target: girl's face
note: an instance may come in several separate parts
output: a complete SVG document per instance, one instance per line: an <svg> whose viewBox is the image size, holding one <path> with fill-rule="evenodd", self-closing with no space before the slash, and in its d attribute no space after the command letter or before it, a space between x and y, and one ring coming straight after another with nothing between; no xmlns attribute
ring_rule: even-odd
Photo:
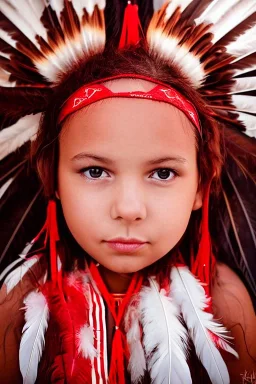
<svg viewBox="0 0 256 384"><path fill-rule="evenodd" d="M144 99L117 98L103 100L84 108L70 116L65 123L59 139L60 151L58 173L58 190L56 194L61 202L65 219L73 236L83 249L102 265L108 269L120 273L129 273L137 271L159 260L177 244L186 230L192 210L200 208L202 204L201 193L198 189L198 180L196 142L192 125L182 112L168 104ZM156 85L144 80L119 79L104 84L113 91L148 91ZM106 241L117 237L136 238L146 242L143 247L131 253L122 253L109 247Z"/></svg>

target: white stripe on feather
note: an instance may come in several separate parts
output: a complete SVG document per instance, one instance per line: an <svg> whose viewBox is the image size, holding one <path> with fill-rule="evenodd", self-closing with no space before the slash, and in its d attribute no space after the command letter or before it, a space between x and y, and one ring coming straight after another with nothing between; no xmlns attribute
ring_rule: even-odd
<svg viewBox="0 0 256 384"><path fill-rule="evenodd" d="M248 29L242 34L234 41L229 44L228 44L226 48L228 53L235 56L242 56L247 55L256 51L256 25Z"/></svg>
<svg viewBox="0 0 256 384"><path fill-rule="evenodd" d="M254 96L240 95L232 95L232 102L236 107L238 111L246 112L251 113L256 113L256 103L255 98Z"/></svg>
<svg viewBox="0 0 256 384"><path fill-rule="evenodd" d="M35 139L35 136L38 130L40 118L41 118L41 113L38 113L34 115L28 115L19 119L16 123L9 127L4 129L0 133L0 161L9 154L13 152L20 147L27 141Z"/></svg>
<svg viewBox="0 0 256 384"><path fill-rule="evenodd" d="M184 45L180 46L179 41L175 38L166 36L163 32L159 30L149 31L147 34L147 39L149 44L149 48L152 53L157 55L171 63L173 62L180 68L183 73L187 76L188 72L191 80L196 88L200 87L200 86L204 79L205 73L199 59L189 52Z"/></svg>
<svg viewBox="0 0 256 384"><path fill-rule="evenodd" d="M173 14L177 8L178 7L180 7L180 11L183 12L193 0L171 0L167 8L166 7L165 20L166 22Z"/></svg>
<svg viewBox="0 0 256 384"><path fill-rule="evenodd" d="M152 382L156 384L168 384L172 383L179 384L185 384L192 383L190 372L186 360L187 332L179 320L179 314L178 309L163 289L159 293L159 288L155 280L149 278L150 286L142 288L140 295L139 309L141 314L141 322L143 326L143 343L146 354L148 366Z"/></svg>
<svg viewBox="0 0 256 384"><path fill-rule="evenodd" d="M254 65L249 65L249 66L242 69L238 69L234 71L234 77L236 77L243 74L253 71L255 71L256 69L256 64Z"/></svg>
<svg viewBox="0 0 256 384"><path fill-rule="evenodd" d="M232 86L231 91L230 93L232 94L246 92L254 90L256 90L256 76L254 77L246 77L235 79L235 84Z"/></svg>
<svg viewBox="0 0 256 384"><path fill-rule="evenodd" d="M21 282L24 276L32 267L39 259L37 256L34 257L25 261L18 267L9 274L4 281L5 286L6 284L7 294L14 288L15 288L18 283ZM32 244L27 245L31 248Z"/></svg>
<svg viewBox="0 0 256 384"><path fill-rule="evenodd" d="M0 189L0 200L4 194L11 184L14 179L14 177L9 178L5 183L4 183Z"/></svg>
<svg viewBox="0 0 256 384"><path fill-rule="evenodd" d="M256 139L256 117L252 115L240 112L238 112L238 119L245 125L246 129L246 134L251 137L255 137Z"/></svg>
<svg viewBox="0 0 256 384"><path fill-rule="evenodd" d="M207 7L200 17L198 17L195 21L197 25L202 23L203 22L216 24L222 17L225 17L225 14L237 4L240 0L215 0Z"/></svg>
<svg viewBox="0 0 256 384"><path fill-rule="evenodd" d="M19 358L20 368L23 378L23 384L34 384L37 377L38 365L40 361L45 342L45 338L44 336L48 326L49 311L46 299L42 293L33 291L27 295L24 301L25 307L25 324L22 331L22 335L19 352Z"/></svg>
<svg viewBox="0 0 256 384"><path fill-rule="evenodd" d="M204 311L208 305L209 299L206 297L204 289L200 283L192 274L187 267L173 267L171 271L171 296L177 305L180 307L181 313L187 326L197 354L208 374L213 384L229 384L229 374L225 363L220 353L213 342L210 336L209 331L222 339L221 345L229 352L237 356L237 354L225 340L227 331L222 325L213 321L213 314Z"/></svg>
<svg viewBox="0 0 256 384"><path fill-rule="evenodd" d="M214 35L213 42L214 44L238 25L245 20L256 11L256 4L255 0L243 0L232 6L231 5L229 12L224 15L220 19L217 23L215 23L211 29L211 31Z"/></svg>

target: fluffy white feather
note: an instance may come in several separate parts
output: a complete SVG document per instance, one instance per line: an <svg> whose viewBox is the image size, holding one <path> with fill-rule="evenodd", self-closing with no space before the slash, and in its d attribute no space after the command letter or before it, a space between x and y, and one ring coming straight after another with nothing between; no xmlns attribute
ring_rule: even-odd
<svg viewBox="0 0 256 384"><path fill-rule="evenodd" d="M7 294L21 281L24 276L34 264L38 261L38 257L34 257L25 261L18 267L9 274L4 281L5 286L6 284Z"/></svg>
<svg viewBox="0 0 256 384"><path fill-rule="evenodd" d="M94 333L92 327L87 325L84 325L77 334L78 350L79 354L80 352L84 358L88 358L92 360L93 358L97 356L97 351L94 346Z"/></svg>
<svg viewBox="0 0 256 384"><path fill-rule="evenodd" d="M256 76L254 77L247 77L235 79L235 84L232 86L231 93L232 94L256 90Z"/></svg>
<svg viewBox="0 0 256 384"><path fill-rule="evenodd" d="M28 115L19 119L16 123L9 127L4 129L0 133L0 161L9 154L13 152L20 147L29 140L33 140L38 130L40 118L41 118L41 113L38 113L34 115Z"/></svg>
<svg viewBox="0 0 256 384"><path fill-rule="evenodd" d="M131 381L135 384L139 383L141 379L144 375L146 368L146 362L145 355L141 341L141 332L139 320L139 311L138 304L134 299L134 302L130 303L124 318L125 327L128 346L129 346L130 356L128 368L131 374Z"/></svg>
<svg viewBox="0 0 256 384"><path fill-rule="evenodd" d="M200 283L192 274L187 267L173 267L171 273L171 296L180 309L187 326L198 356L206 370L213 384L227 384L230 382L227 368L220 353L213 342L209 333L210 330L213 334L222 339L221 346L226 350L238 357L236 353L225 340L225 335L227 331L222 325L213 321L213 314L204 311L208 304L209 299L207 299L204 289Z"/></svg>
<svg viewBox="0 0 256 384"><path fill-rule="evenodd" d="M164 290L159 291L159 287L154 279L149 279L150 287L144 287L140 294L140 300L139 307L141 315L141 322L143 326L143 343L146 354L148 366L152 382L158 384L168 384L172 383L179 384L183 384L192 383L189 368L186 361L187 333L185 329L178 318L179 314L178 310L172 301L166 294Z"/></svg>
<svg viewBox="0 0 256 384"><path fill-rule="evenodd" d="M232 103L236 106L238 111L253 113L256 113L256 107L255 98L254 96L240 95L232 95Z"/></svg>
<svg viewBox="0 0 256 384"><path fill-rule="evenodd" d="M49 310L45 297L42 293L33 291L24 299L25 309L25 324L22 331L22 335L19 352L19 356L20 370L23 377L23 384L33 384L36 380L38 368L38 364L42 355L43 347L44 349L45 340L44 336L48 326Z"/></svg>

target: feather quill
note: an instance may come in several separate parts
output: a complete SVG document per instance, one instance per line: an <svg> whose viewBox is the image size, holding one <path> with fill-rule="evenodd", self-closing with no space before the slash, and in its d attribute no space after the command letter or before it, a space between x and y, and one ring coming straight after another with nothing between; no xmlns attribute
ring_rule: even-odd
<svg viewBox="0 0 256 384"><path fill-rule="evenodd" d="M149 278L150 287L144 287L140 294L140 302L139 307L141 315L141 322L143 326L143 330L144 334L143 343L146 354L149 369L152 382L158 384L168 384L172 383L179 384L183 384L192 383L190 372L186 361L187 333L184 327L178 319L179 313L177 308L163 289L159 293L159 286L153 278Z"/></svg>
<svg viewBox="0 0 256 384"><path fill-rule="evenodd" d="M48 326L49 310L45 297L42 293L33 291L24 299L25 309L25 318L26 322L23 328L21 341L20 345L19 356L20 369L23 377L23 384L31 384L35 383L37 375L38 365L41 357L45 342L44 336Z"/></svg>
<svg viewBox="0 0 256 384"><path fill-rule="evenodd" d="M213 316L211 313L205 312L209 299L206 297L204 289L200 283L192 274L187 267L176 267L174 266L171 271L171 296L175 302L180 308L183 317L186 323L197 354L208 374L213 384L227 384L230 382L227 368L220 353L211 338L210 333L211 332L221 340L220 344L222 348L238 357L237 353L234 350L226 341L227 337L226 335L227 331L225 327L218 323L213 321Z"/></svg>

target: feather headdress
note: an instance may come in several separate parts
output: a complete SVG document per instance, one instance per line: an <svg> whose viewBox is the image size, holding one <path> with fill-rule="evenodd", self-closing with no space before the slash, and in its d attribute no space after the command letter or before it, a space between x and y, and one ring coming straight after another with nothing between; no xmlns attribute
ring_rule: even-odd
<svg viewBox="0 0 256 384"><path fill-rule="evenodd" d="M204 101L212 118L228 125L224 135L228 138L226 161L222 176L222 202L225 209L213 213L218 221L220 235L223 239L223 252L231 256L233 265L241 271L251 292L256 294L254 258L256 246L255 233L255 214L247 207L246 194L255 196L255 182L252 174L256 172L243 164L249 164L245 148L250 148L250 154L255 157L256 113L254 98L255 94L256 46L255 42L256 4L254 0L172 0L165 2L160 0L136 2L109 0L46 0L29 1L1 0L0 5L0 114L1 118L0 137L0 202L2 230L0 249L0 261L6 267L13 259L38 232L45 219L46 203L42 195L42 186L34 170L29 167L30 144L36 138L42 114L47 108L52 95L65 78L93 56L101 53L111 45L117 49L125 47L127 42L145 47L153 58L178 69ZM204 302L193 307L200 327L211 346L208 331L217 331L203 311ZM163 312L172 318L176 312L175 304L160 292L157 296ZM192 303L182 296L173 298L186 319L186 308L191 308ZM20 269L7 278L9 288L13 287L24 274ZM174 279L182 287L191 285L190 274L181 274ZM80 339L87 338L92 341L92 331L85 326L78 329ZM197 327L198 352L204 364L210 351L200 347ZM88 357L94 356L94 349L84 350L81 343L79 351ZM138 324L134 318L134 335L130 334L130 342L134 343L133 336L138 337ZM219 333L219 341L227 349L231 348ZM157 288L152 280L150 284L151 293L156 295ZM70 310L63 301L62 291L57 299L62 301L65 312ZM50 238L51 246L59 235L53 225L55 238ZM183 335L182 326L177 324L179 335ZM210 376L215 378L214 368L210 367ZM33 246L27 255L28 259L33 254ZM196 324L188 324L191 333ZM168 357L157 364L167 364ZM154 377L154 362L152 361L151 373ZM182 347L179 351L182 358L179 363L183 362ZM240 226L244 228L245 235L239 231ZM47 225L52 225L53 221L48 219ZM55 267L55 277L60 275ZM23 268L30 267L31 260ZM70 335L74 338L70 323ZM46 230L46 241L50 234ZM196 290L201 298L199 286ZM137 377L143 373L138 369ZM136 338L137 345L142 346ZM50 209L51 215L56 214Z"/></svg>

